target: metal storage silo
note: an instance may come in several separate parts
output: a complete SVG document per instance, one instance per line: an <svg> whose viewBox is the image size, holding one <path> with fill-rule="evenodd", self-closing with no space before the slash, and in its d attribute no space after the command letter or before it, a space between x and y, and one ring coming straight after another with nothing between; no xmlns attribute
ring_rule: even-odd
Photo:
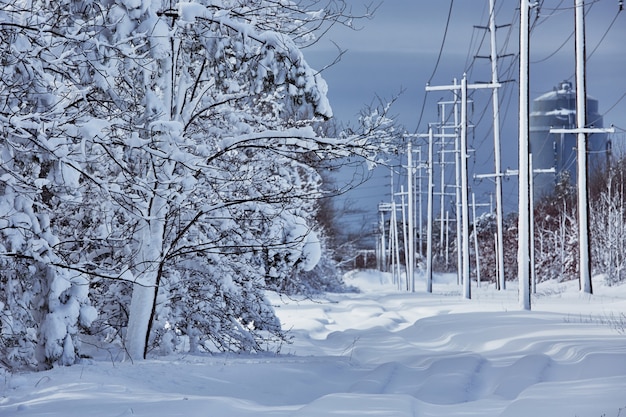
<svg viewBox="0 0 626 417"><path fill-rule="evenodd" d="M534 170L555 168L556 174L534 173L534 193L535 201L542 196L552 192L558 175L566 170L570 175L570 181L575 182L577 161L576 154L576 134L549 133L551 128L572 129L576 128L576 93L570 81L563 81L552 91L542 95L533 101L529 120L530 124L530 149ZM591 171L603 165L607 161L608 142L606 133L596 133L588 136L587 145L589 157L588 169ZM603 127L603 118L598 112L598 100L587 96L587 127Z"/></svg>

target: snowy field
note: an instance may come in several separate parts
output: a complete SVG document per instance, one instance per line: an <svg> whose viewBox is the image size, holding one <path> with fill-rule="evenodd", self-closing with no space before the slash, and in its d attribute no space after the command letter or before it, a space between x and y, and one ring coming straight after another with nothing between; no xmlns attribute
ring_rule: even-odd
<svg viewBox="0 0 626 417"><path fill-rule="evenodd" d="M280 355L251 355L182 356L152 359L135 364L104 357L71 367L61 367L42 373L11 375L0 373L0 416L108 416L216 416L393 416L626 417L626 286L608 288L596 279L593 297L578 293L577 283L540 285L531 312L519 311L516 283L505 292L473 287L473 300L461 300L459 287L440 278L434 284L434 294L412 293L397 292L378 272L354 272L346 275L346 283L362 288L362 294L330 294L322 300L292 300L272 296L281 320L294 337L294 344L284 345Z"/></svg>

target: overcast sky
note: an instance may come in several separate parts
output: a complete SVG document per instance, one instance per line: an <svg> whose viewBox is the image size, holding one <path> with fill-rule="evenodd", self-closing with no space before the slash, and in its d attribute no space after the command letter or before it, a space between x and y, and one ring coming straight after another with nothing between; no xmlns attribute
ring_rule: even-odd
<svg viewBox="0 0 626 417"><path fill-rule="evenodd" d="M377 104L376 97L388 99L403 91L392 112L409 132L425 133L429 122L438 122L437 101L453 99L449 93L435 92L425 93L425 87L429 80L432 85L448 85L467 72L469 82L490 81L490 60L474 57L478 55L489 55L489 32L474 26L487 26L489 17L488 0L464 0L416 1L386 0L378 3L367 0L348 0L354 14L361 14L369 4L379 4L373 19L356 22L361 29L356 31L337 27L312 48L305 50L305 55L312 67L321 68L332 60L337 51L334 42L347 51L340 63L322 72L329 86L329 96L336 118L354 124L360 110L366 105ZM618 0L586 0L587 93L598 100L605 125L613 124L623 133L626 126L626 11L619 12ZM574 0L543 0L539 11L531 14L531 100L550 90L564 79L574 82ZM499 61L500 80L513 80L501 90L503 168L517 168L517 91L518 65L515 57L502 57ZM469 168L476 173L493 172L493 142L491 130L490 90L477 90L471 94L475 109L471 122L477 126L468 146L475 150ZM496 18L499 55L518 54L519 16L519 0L496 0ZM377 201L389 201L388 178L378 172L375 178L349 197L361 201L375 213ZM516 210L517 188L516 180L505 183L504 198L509 211ZM492 187L487 184L473 184L484 203ZM625 139L621 133L614 140Z"/></svg>

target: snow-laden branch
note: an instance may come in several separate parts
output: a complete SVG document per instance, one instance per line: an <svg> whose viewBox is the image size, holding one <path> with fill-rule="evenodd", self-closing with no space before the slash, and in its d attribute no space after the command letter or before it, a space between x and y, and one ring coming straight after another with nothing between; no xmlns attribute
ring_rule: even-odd
<svg viewBox="0 0 626 417"><path fill-rule="evenodd" d="M333 114L327 95L328 86L319 73L311 69L306 62L302 52L289 35L274 30L258 31L253 25L232 16L228 10L220 9L216 10L212 2L208 7L197 3L187 2L180 2L178 8L179 24L193 24L200 20L226 27L240 34L243 38L253 40L262 45L267 49L275 51L282 58L290 62L301 71L307 77L299 77L305 81L304 88L305 93L315 98L314 107L316 115L329 119Z"/></svg>

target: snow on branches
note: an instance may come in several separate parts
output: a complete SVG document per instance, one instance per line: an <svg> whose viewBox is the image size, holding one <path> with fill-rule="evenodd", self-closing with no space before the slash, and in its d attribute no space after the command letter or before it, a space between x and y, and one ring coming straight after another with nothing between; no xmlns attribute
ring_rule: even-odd
<svg viewBox="0 0 626 417"><path fill-rule="evenodd" d="M322 181L317 169L321 160L358 153L372 160L378 146L371 144L391 131L384 111L364 118L363 131L328 139L311 127L332 115L325 81L304 59L300 46L311 42L322 24L346 23L342 1L335 8L309 12L293 2L209 0L181 3L172 10L168 1L127 0L96 3L90 0L65 1L53 4L31 0L19 7L15 1L1 0L0 33L2 49L0 173L0 278L6 291L0 295L0 354L9 358L11 367L39 367L74 363L80 356L80 338L119 343L133 360L143 358L148 352L178 349L185 338L195 350L262 350L268 340L281 340L285 337L263 292L268 288L276 288L299 272L310 271L319 260L323 249L314 218Z"/></svg>

